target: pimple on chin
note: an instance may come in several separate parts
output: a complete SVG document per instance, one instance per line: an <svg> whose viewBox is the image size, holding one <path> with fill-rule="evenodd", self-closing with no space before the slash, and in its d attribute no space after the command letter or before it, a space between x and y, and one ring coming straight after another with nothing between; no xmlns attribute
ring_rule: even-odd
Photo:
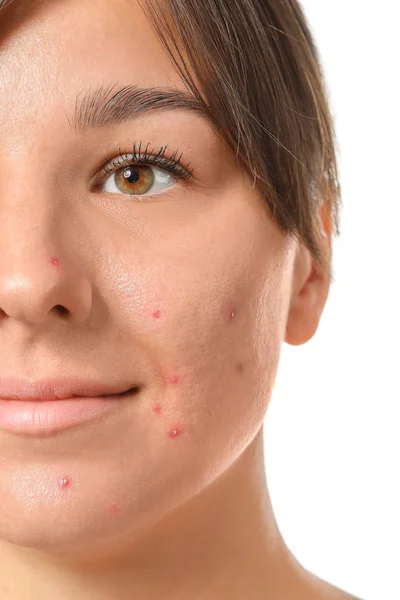
<svg viewBox="0 0 400 600"><path fill-rule="evenodd" d="M172 384L176 384L180 382L179 381L180 379L178 375L169 375L167 378L167 382Z"/></svg>

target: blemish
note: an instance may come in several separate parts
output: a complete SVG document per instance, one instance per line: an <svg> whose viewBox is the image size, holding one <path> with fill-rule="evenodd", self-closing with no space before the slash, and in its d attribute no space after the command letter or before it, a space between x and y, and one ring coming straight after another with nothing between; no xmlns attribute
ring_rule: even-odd
<svg viewBox="0 0 400 600"><path fill-rule="evenodd" d="M236 372L241 373L244 371L244 363L240 362L236 364L235 369Z"/></svg>
<svg viewBox="0 0 400 600"><path fill-rule="evenodd" d="M168 435L171 438L175 438L182 434L183 432L183 428L179 426L175 426L175 427L169 430Z"/></svg>
<svg viewBox="0 0 400 600"><path fill-rule="evenodd" d="M172 384L177 384L179 381L179 376L176 375L172 375L168 377L168 382Z"/></svg>
<svg viewBox="0 0 400 600"><path fill-rule="evenodd" d="M156 310L158 311L153 312L152 316L156 319L160 319L161 315L161 311L160 310Z"/></svg>
<svg viewBox="0 0 400 600"><path fill-rule="evenodd" d="M57 258L53 257L52 256L50 260L51 264L52 264L56 266L59 266L59 260Z"/></svg>
<svg viewBox="0 0 400 600"><path fill-rule="evenodd" d="M110 514L118 514L119 510L118 505L114 503L110 505L108 510Z"/></svg>
<svg viewBox="0 0 400 600"><path fill-rule="evenodd" d="M232 307L229 312L228 319L228 321L233 321L236 315L236 308L234 307Z"/></svg>
<svg viewBox="0 0 400 600"><path fill-rule="evenodd" d="M70 478L66 477L64 477L59 479L59 485L61 489L64 489L69 487L71 482Z"/></svg>
<svg viewBox="0 0 400 600"><path fill-rule="evenodd" d="M162 411L162 409L161 404L156 404L153 408L153 412L156 414L160 414Z"/></svg>

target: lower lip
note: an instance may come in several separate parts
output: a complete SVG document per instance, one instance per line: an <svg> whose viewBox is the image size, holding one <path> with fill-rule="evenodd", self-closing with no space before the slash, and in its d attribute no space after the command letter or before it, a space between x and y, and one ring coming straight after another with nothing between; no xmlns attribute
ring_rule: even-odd
<svg viewBox="0 0 400 600"><path fill-rule="evenodd" d="M80 424L98 419L118 409L129 395L134 395L138 391L133 389L120 395L97 397L80 397L62 400L44 401L25 401L0 399L0 429L27 435L39 435L55 433L75 426Z"/></svg>

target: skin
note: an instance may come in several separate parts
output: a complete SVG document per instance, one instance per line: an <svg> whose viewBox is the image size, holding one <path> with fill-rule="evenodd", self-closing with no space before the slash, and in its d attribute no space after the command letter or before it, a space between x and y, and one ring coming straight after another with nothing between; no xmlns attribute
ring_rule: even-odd
<svg viewBox="0 0 400 600"><path fill-rule="evenodd" d="M141 386L141 391L106 418L49 436L27 437L0 430L0 598L53 600L158 599L334 599L351 597L305 570L286 547L273 513L264 473L262 427L275 382L282 343L303 344L315 334L327 298L330 275L320 273L306 248L278 230L265 204L215 130L201 116L181 110L153 113L131 122L77 133L65 117L73 114L76 95L84 88L106 83L185 87L136 2L117 0L46 2L19 2L1 12L0 81L0 309L0 375L38 379L60 374ZM115 158L120 148L129 153L134 139L179 151L194 170L195 180L176 182L151 199L93 190L92 179L104 157Z"/></svg>

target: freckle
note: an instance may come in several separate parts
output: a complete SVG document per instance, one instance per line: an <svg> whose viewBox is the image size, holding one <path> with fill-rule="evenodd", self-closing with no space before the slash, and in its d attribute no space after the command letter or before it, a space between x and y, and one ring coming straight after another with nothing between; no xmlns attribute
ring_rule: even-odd
<svg viewBox="0 0 400 600"><path fill-rule="evenodd" d="M51 264L52 264L56 266L59 266L59 260L57 258L53 257L52 256L50 260Z"/></svg>
<svg viewBox="0 0 400 600"><path fill-rule="evenodd" d="M156 414L160 414L162 410L162 408L160 404L156 404L153 408L153 412Z"/></svg>
<svg viewBox="0 0 400 600"><path fill-rule="evenodd" d="M240 362L236 364L235 368L236 372L241 373L244 371L244 364L241 362Z"/></svg>
<svg viewBox="0 0 400 600"><path fill-rule="evenodd" d="M161 312L162 311L159 310L155 311L152 315L155 319L159 319L161 316Z"/></svg>
<svg viewBox="0 0 400 600"><path fill-rule="evenodd" d="M183 429L181 427L177 426L169 430L168 435L171 438L175 438L182 434L183 433Z"/></svg>
<svg viewBox="0 0 400 600"><path fill-rule="evenodd" d="M64 489L69 487L71 482L70 478L66 477L64 477L59 479L59 484L60 488Z"/></svg>
<svg viewBox="0 0 400 600"><path fill-rule="evenodd" d="M169 383L173 384L177 384L179 381L179 376L175 375L171 375L173 376L169 376L168 379Z"/></svg>
<svg viewBox="0 0 400 600"><path fill-rule="evenodd" d="M110 505L108 511L109 509L109 513L114 514L118 514L119 510L118 506L114 503Z"/></svg>

